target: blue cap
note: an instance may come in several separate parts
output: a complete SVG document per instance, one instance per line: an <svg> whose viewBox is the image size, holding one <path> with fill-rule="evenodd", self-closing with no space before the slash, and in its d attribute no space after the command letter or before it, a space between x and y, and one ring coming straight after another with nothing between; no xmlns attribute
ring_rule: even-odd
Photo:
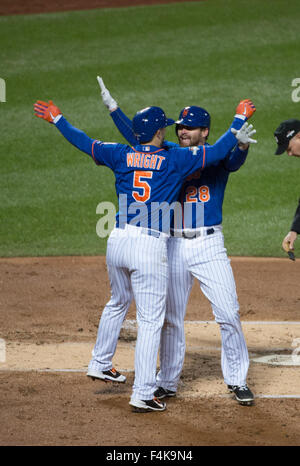
<svg viewBox="0 0 300 466"><path fill-rule="evenodd" d="M201 127L210 128L210 116L208 112L204 109L200 107L196 106L190 106L185 108L180 112L179 119L174 123L178 124L191 127L196 127L194 128Z"/></svg>
<svg viewBox="0 0 300 466"><path fill-rule="evenodd" d="M141 110L136 113L132 121L133 130L137 138L139 143L149 142L153 137L157 130L174 124L176 122L172 119L167 118L163 110L159 107L152 106Z"/></svg>

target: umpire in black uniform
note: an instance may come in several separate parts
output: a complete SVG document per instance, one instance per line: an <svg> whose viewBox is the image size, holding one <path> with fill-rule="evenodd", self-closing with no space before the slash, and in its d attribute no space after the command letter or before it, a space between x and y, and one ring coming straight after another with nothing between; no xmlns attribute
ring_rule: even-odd
<svg viewBox="0 0 300 466"><path fill-rule="evenodd" d="M276 155L279 155L285 152L290 156L300 157L300 120L294 119L290 119L282 122L279 126L275 131L274 134L277 144L277 148L275 152ZM299 233L300 235L300 198L299 202L290 231L285 237L282 242L282 246L285 251L289 253L289 257L293 260L295 260L294 253L293 255L294 243Z"/></svg>

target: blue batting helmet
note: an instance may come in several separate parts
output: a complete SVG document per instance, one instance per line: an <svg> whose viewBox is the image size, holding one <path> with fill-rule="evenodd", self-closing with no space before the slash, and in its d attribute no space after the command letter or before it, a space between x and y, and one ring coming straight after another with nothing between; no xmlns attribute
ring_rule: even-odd
<svg viewBox="0 0 300 466"><path fill-rule="evenodd" d="M136 113L132 121L133 130L137 138L139 143L149 142L153 137L157 130L173 124L176 122L172 119L167 118L163 110L158 107L152 106L141 110Z"/></svg>
<svg viewBox="0 0 300 466"><path fill-rule="evenodd" d="M194 128L201 127L210 128L210 116L208 112L204 109L200 107L196 106L190 106L185 108L180 112L179 119L174 123L178 124L191 127L196 127Z"/></svg>

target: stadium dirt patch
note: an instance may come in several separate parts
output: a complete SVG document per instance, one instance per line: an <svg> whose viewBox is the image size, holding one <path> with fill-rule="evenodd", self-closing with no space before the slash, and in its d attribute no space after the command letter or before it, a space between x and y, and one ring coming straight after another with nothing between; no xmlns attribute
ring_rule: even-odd
<svg viewBox="0 0 300 466"><path fill-rule="evenodd" d="M134 375L133 371L135 338L135 307L133 303L121 333L115 360L117 367L126 372L127 384L115 386L89 380L85 374L95 340L101 310L111 295L104 257L0 258L1 309L0 318L1 337L6 345L6 361L0 363L0 408L1 414L0 445L114 445L118 446L161 445L298 445L300 440L299 413L300 399L292 397L300 394L299 365L272 365L251 361L248 381L257 396L254 407L242 407L234 401L223 383L220 365L220 336L218 326L213 321L209 303L202 294L197 283L193 287L186 315L186 327L187 349L185 363L177 398L170 400L166 412L141 415L132 413L128 404ZM287 259L257 258L232 258L240 305L240 313L251 359L270 354L283 354L291 356L295 349L294 341L300 341L300 295L299 286L300 262Z"/></svg>

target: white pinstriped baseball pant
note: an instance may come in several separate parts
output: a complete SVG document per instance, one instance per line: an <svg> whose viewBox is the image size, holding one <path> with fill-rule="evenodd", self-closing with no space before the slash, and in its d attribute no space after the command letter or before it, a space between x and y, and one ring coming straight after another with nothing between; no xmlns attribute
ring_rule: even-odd
<svg viewBox="0 0 300 466"><path fill-rule="evenodd" d="M137 324L138 328L135 352L135 376L132 393L132 399L151 400L156 387L156 370L161 331L165 316L168 276L167 245L168 237L163 234L158 238L144 234L144 228L126 225L124 229L115 228L108 239L106 259L111 288L111 299L106 305L102 313L99 324L96 343L92 353L89 369L104 371L112 368L112 359L116 350L119 334L131 302L134 296L137 312Z"/></svg>
<svg viewBox="0 0 300 466"><path fill-rule="evenodd" d="M168 245L169 279L165 322L162 331L160 351L160 370L157 376L157 385L171 390L176 391L184 361L185 349L184 319L188 300L194 279L198 280L202 291L210 302L215 319L220 326L222 347L221 352L221 365L225 383L229 385L245 385L249 364L248 352L239 317L239 307L233 273L224 244L224 240L220 225L214 234L191 239L170 237Z"/></svg>

